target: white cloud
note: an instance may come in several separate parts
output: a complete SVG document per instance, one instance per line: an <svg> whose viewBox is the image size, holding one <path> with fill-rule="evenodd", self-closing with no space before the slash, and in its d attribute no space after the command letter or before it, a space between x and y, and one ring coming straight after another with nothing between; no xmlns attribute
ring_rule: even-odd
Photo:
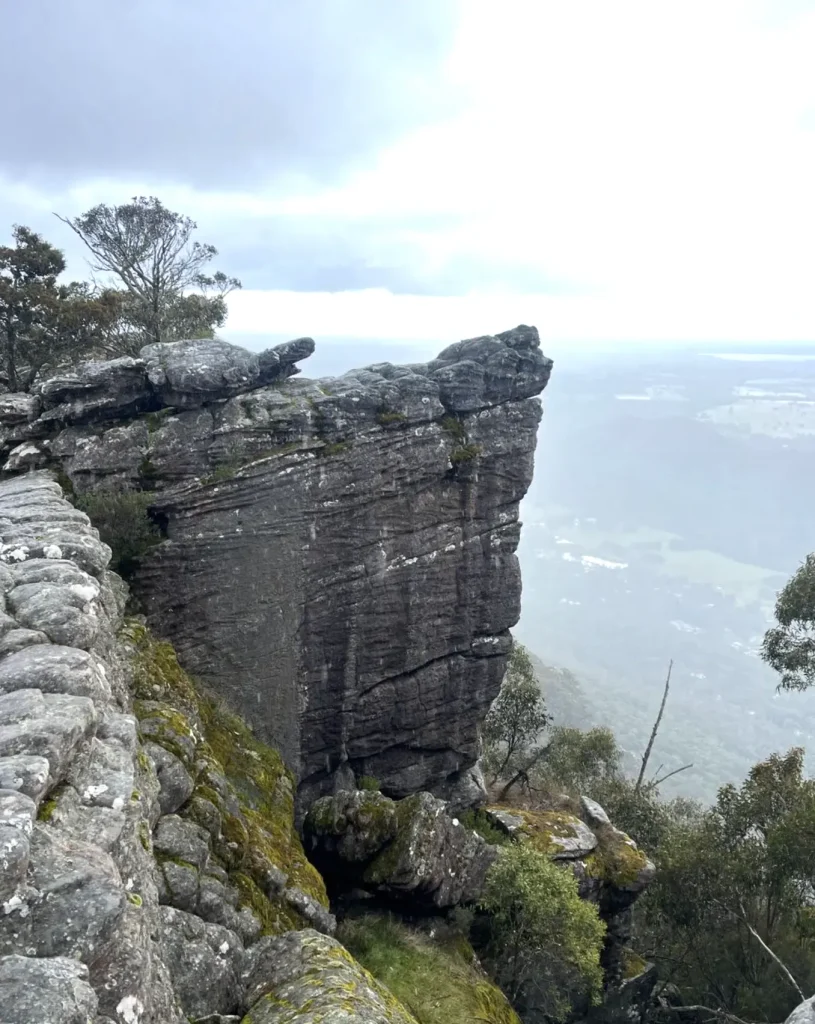
<svg viewBox="0 0 815 1024"><path fill-rule="evenodd" d="M792 5L786 19L780 6L724 0L670 4L644 0L579 0L565 5L558 0L468 0L448 73L471 93L471 108L456 120L421 130L400 141L342 190L284 199L278 207L300 215L457 212L467 215L463 225L440 232L425 230L419 238L431 267L460 252L528 262L583 291L580 295L449 298L388 297L376 291L343 296L235 296L234 325L290 317L312 332L319 328L369 336L479 333L523 320L536 322L545 336L568 338L815 339L815 132L812 128L815 105L815 5Z"/></svg>
<svg viewBox="0 0 815 1024"><path fill-rule="evenodd" d="M402 226L388 249L367 257L391 262L408 244L430 274L463 255L500 266L525 264L568 286L568 294L522 295L480 293L457 297L395 296L376 290L343 293L241 292L230 298L230 330L414 338L459 337L535 322L544 337L569 340L660 339L815 340L815 77L811 72L815 41L815 3L798 0L689 0L675 4L654 0L503 0L462 0L459 30L446 68L450 84L469 95L469 107L450 122L428 126L402 138L343 186L314 191L300 181L271 193L205 193L154 186L167 204L196 216L208 241L237 219L282 216L319 225L324 218L416 217L415 232ZM70 208L113 196L114 182L75 187ZM462 219L433 226L432 216L451 214Z"/></svg>

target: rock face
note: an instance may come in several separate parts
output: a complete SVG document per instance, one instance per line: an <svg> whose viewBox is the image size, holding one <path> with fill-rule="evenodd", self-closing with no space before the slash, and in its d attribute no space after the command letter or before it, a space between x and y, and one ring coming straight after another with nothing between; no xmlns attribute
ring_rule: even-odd
<svg viewBox="0 0 815 1024"><path fill-rule="evenodd" d="M304 822L307 850L328 876L340 873L346 888L355 884L387 897L438 910L476 901L498 850L446 812L444 804L427 793L419 793L396 802L376 792L343 792L331 797L324 797L313 804Z"/></svg>
<svg viewBox="0 0 815 1024"><path fill-rule="evenodd" d="M518 505L531 480L541 393L551 372L533 327L453 344L428 364L398 367L384 363L328 380L288 379L314 346L307 338L255 355L220 342L182 342L145 348L140 358L88 364L43 384L36 396L3 396L0 433L9 471L46 463L60 468L78 492L120 487L154 490L153 511L167 538L144 558L134 585L152 626L173 642L185 667L221 693L284 757L299 779L303 803L334 788L335 778L374 776L388 794L398 798L422 789L479 799L478 781L469 773L477 757L477 728L499 687L520 602Z"/></svg>
<svg viewBox="0 0 815 1024"><path fill-rule="evenodd" d="M416 1024L415 1020L390 993L353 959L339 942L318 933L304 930L265 940L255 946L244 960L243 980L251 1007L251 1024L281 1024L295 1020L300 1024L319 1024L324 1021L346 1021L364 1024Z"/></svg>
<svg viewBox="0 0 815 1024"><path fill-rule="evenodd" d="M277 752L256 741L245 724L196 690L168 645L155 640L141 622L123 619L125 587L105 566L111 554L85 516L62 498L60 488L44 473L0 482L0 666L0 1021L7 1024L177 1024L190 1020L237 1021L260 996L247 992L247 984L271 993L255 944L294 929L334 931L322 880L306 859L294 825L294 781ZM365 978L362 970L344 950L346 978ZM393 999L391 1021L408 1020ZM363 999L358 1019L376 1019Z"/></svg>

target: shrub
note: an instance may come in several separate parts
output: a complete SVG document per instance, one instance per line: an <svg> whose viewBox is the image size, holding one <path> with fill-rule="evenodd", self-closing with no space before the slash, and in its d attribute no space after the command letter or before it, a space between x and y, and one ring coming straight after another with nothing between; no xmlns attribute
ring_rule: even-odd
<svg viewBox="0 0 815 1024"><path fill-rule="evenodd" d="M597 907L579 898L577 880L568 868L559 867L544 854L525 844L514 844L504 849L489 871L480 907L490 915L487 955L497 980L519 1013L526 1006L542 1012L551 1019L562 1020L574 1005L599 1001L603 977L600 958L606 928L598 916Z"/></svg>
<svg viewBox="0 0 815 1024"><path fill-rule="evenodd" d="M360 778L357 783L359 790L378 792L380 791L380 781L374 777L365 775Z"/></svg>
<svg viewBox="0 0 815 1024"><path fill-rule="evenodd" d="M101 539L111 547L112 553L110 568L126 579L132 576L139 558L151 547L160 542L162 534L147 513L152 497L148 492L100 491L82 494L76 498L76 506L87 514L99 532Z"/></svg>

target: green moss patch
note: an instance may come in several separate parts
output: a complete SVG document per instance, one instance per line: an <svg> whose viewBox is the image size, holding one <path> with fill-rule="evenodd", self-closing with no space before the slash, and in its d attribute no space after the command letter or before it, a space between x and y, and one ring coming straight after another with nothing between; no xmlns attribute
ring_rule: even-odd
<svg viewBox="0 0 815 1024"><path fill-rule="evenodd" d="M560 853L564 848L554 840L558 838L567 839L576 839L582 823L577 817L568 812L550 810L546 811L530 811L502 805L496 805L490 810L505 811L522 820L523 824L519 827L517 836L530 844L534 848L549 855Z"/></svg>
<svg viewBox="0 0 815 1024"><path fill-rule="evenodd" d="M519 1019L503 994L485 975L466 939L453 933L435 940L390 916L372 915L343 921L338 937L361 964L409 1010L420 1024L471 1024L474 1020L490 1024L519 1024Z"/></svg>
<svg viewBox="0 0 815 1024"><path fill-rule="evenodd" d="M587 874L617 888L625 888L637 884L648 863L647 857L625 834L610 826L600 826L594 830L599 842L597 849L584 859Z"/></svg>
<svg viewBox="0 0 815 1024"><path fill-rule="evenodd" d="M294 824L294 780L277 751L258 740L241 718L202 691L180 666L172 645L156 640L143 624L128 620L120 634L132 652L134 707L144 734L179 757L193 773L196 786L190 804L199 797L214 805L221 817L222 842L214 842L214 853L242 895L242 905L252 908L268 934L276 934L306 924L286 903L264 888L271 865L285 872L290 887L298 887L327 908L328 901L323 880L307 859Z"/></svg>
<svg viewBox="0 0 815 1024"><path fill-rule="evenodd" d="M622 976L623 980L631 980L643 974L650 966L648 962L641 956L628 948L624 948L622 956Z"/></svg>

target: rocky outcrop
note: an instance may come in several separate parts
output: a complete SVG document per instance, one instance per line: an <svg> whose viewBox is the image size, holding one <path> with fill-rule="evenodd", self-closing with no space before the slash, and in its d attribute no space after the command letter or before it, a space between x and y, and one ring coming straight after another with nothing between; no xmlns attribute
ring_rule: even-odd
<svg viewBox="0 0 815 1024"><path fill-rule="evenodd" d="M367 975L337 943L319 936L335 929L321 878L306 859L294 825L294 780L277 752L257 741L245 724L196 687L179 665L170 645L155 640L142 622L123 619L125 586L105 568L110 554L85 516L62 498L59 486L43 473L0 483L0 823L0 1020L5 1024L175 1024L197 1021L271 1020L271 993L282 990L264 955L270 941L297 929L304 936L280 947L327 949L344 963L343 981L357 980L366 993ZM376 998L390 999L384 1016L372 996L346 1008L346 1020L408 1021L409 1017L386 992L375 989ZM336 1009L340 997L330 965L310 961L296 978L334 993L327 1004Z"/></svg>
<svg viewBox="0 0 815 1024"><path fill-rule="evenodd" d="M477 800L483 793L471 770L477 758L477 728L499 687L520 602L518 505L531 480L541 392L551 372L534 328L521 327L503 334L456 343L427 364L398 367L384 363L328 380L289 379L313 345L307 338L257 355L215 341L149 346L139 358L87 364L43 384L35 396L4 396L0 408L0 436L9 472L46 464L58 468L74 490L149 489L165 539L145 556L133 584L151 625L172 641L185 665L252 723L259 736L279 748L299 779L303 801L370 775L394 798L428 788L446 799Z"/></svg>
<svg viewBox="0 0 815 1024"><path fill-rule="evenodd" d="M0 1019L9 1022L86 1022L97 1013L116 1022L159 1021L182 1024L183 1018L161 953L155 863L140 839L155 821L155 775L139 761L136 721L130 712L125 669L115 639L123 604L122 583L105 569L110 553L83 515L63 500L58 485L38 474L0 484L0 589L2 593L0 680L0 797L3 867L0 924Z"/></svg>
<svg viewBox="0 0 815 1024"><path fill-rule="evenodd" d="M306 845L311 856L328 877L337 876L346 888L356 885L386 897L409 902L415 907L440 910L475 901L481 893L487 872L498 852L476 833L446 813L444 803L427 793L419 793L396 802L377 792L344 792L320 799L310 809L304 823Z"/></svg>
<svg viewBox="0 0 815 1024"><path fill-rule="evenodd" d="M327 1020L346 1020L368 1024L417 1024L391 993L356 962L338 941L307 929L258 943L245 959L243 979L251 1008L251 1024L284 1024L295 1020L300 1024L319 1024Z"/></svg>

